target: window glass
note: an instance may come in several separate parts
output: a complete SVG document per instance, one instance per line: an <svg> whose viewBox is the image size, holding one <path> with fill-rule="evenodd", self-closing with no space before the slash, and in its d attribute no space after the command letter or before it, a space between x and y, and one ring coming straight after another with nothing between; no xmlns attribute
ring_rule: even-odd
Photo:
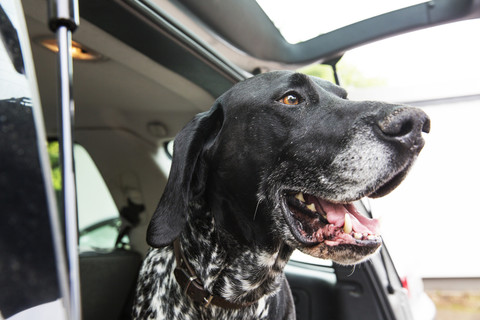
<svg viewBox="0 0 480 320"><path fill-rule="evenodd" d="M114 249L121 222L119 212L104 180L92 159L88 153L81 145L74 144L74 157L75 161L77 197L79 237L79 243L81 250L98 249ZM49 151L53 169L53 175L54 185L58 194L60 194L61 186L61 180L58 153L58 142L53 142L49 144Z"/></svg>
<svg viewBox="0 0 480 320"><path fill-rule="evenodd" d="M294 6L290 0L257 0L257 2L285 39L292 44L308 40L317 36L354 23L379 15L420 3L427 1L425 0L393 0L395 1L373 0L360 1L354 0L321 1L301 0L295 0ZM343 14L335 14L340 12Z"/></svg>
<svg viewBox="0 0 480 320"><path fill-rule="evenodd" d="M476 30L480 29L480 19L449 24L406 34L370 44L347 52L337 66L342 86L346 87L349 92L349 98L353 100L380 99L398 102L412 102L475 95L479 93L480 83L480 60L478 54L480 48L474 40Z"/></svg>
<svg viewBox="0 0 480 320"><path fill-rule="evenodd" d="M76 177L76 182L78 202L78 209L79 215L78 219L79 229L81 231L88 227L119 217L118 210L106 185L101 175L92 159L85 149L76 143L74 150Z"/></svg>
<svg viewBox="0 0 480 320"><path fill-rule="evenodd" d="M424 277L480 277L480 256L472 253L478 250L472 245L478 242L477 232L471 232L469 226L480 226L480 207L471 203L478 195L478 183L480 176L478 161L480 153L478 145L479 134L477 122L480 116L480 47L474 40L480 27L480 19L445 25L392 38L347 52L338 65L340 80L347 89L351 100L383 100L393 102L404 102L424 109L431 119L431 133L425 136L426 144L410 174L397 189L385 197L371 201L373 214L383 218L382 233L400 273L414 272Z"/></svg>

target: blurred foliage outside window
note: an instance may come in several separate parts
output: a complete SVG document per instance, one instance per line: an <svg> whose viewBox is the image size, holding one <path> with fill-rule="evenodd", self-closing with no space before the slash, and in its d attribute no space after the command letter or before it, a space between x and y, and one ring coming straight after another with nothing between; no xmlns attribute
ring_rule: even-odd
<svg viewBox="0 0 480 320"><path fill-rule="evenodd" d="M52 174L53 184L55 191L60 191L62 187L61 173L60 162L59 149L59 145L57 141L53 141L48 143L48 152L50 160L52 170Z"/></svg>
<svg viewBox="0 0 480 320"><path fill-rule="evenodd" d="M359 69L352 65L344 62L340 61L337 65L337 71L339 75L340 81L342 86L347 87L365 88L370 87L377 87L382 86L387 84L387 80L379 77L365 77ZM305 74L318 77L329 81L335 84L333 69L330 65L320 64L313 64L300 69L297 71Z"/></svg>

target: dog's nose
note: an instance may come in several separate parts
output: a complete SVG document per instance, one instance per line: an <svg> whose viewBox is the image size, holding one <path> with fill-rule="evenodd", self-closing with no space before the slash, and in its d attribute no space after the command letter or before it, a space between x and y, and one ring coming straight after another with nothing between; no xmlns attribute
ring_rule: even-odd
<svg viewBox="0 0 480 320"><path fill-rule="evenodd" d="M393 110L380 120L378 122L378 126L386 139L396 141L406 148L414 150L420 150L424 145L424 141L422 135L423 132L428 133L430 130L430 120L426 113L419 109L407 107L401 107Z"/></svg>

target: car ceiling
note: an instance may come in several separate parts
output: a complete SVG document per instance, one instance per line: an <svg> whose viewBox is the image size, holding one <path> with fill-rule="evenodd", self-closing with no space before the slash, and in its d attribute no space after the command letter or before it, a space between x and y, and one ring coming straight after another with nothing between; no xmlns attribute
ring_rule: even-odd
<svg viewBox="0 0 480 320"><path fill-rule="evenodd" d="M223 77L217 87L201 86L163 66L147 55L126 44L82 17L78 30L73 35L74 40L99 53L104 57L100 60L91 62L74 60L74 93L76 113L75 125L77 129L88 128L107 128L125 129L152 141L158 141L158 138L171 138L194 114L209 109L219 92L227 89L237 80ZM40 45L39 40L56 37L47 27L47 10L46 1L24 0L23 4L35 63L37 78L48 136L55 136L57 128L56 112L57 96L56 55ZM161 137L148 131L151 123L161 124L166 131Z"/></svg>

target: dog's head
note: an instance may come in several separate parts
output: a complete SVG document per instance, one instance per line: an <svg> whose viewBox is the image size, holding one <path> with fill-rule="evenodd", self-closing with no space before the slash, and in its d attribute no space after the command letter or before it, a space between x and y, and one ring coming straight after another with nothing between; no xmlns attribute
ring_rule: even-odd
<svg viewBox="0 0 480 320"><path fill-rule="evenodd" d="M177 135L170 176L164 193L149 227L147 240L151 246L163 246L173 241L183 230L187 214L196 206L203 206L214 214L216 227L239 243L250 245L274 246L280 242L314 256L346 264L359 262L377 250L381 245L377 221L360 215L353 202L367 196L378 197L387 194L402 181L424 144L422 132L429 132L429 119L422 111L410 107L370 101L360 102L348 100L343 89L327 81L291 72L274 72L260 75L239 83L219 98L210 111L198 115Z"/></svg>

